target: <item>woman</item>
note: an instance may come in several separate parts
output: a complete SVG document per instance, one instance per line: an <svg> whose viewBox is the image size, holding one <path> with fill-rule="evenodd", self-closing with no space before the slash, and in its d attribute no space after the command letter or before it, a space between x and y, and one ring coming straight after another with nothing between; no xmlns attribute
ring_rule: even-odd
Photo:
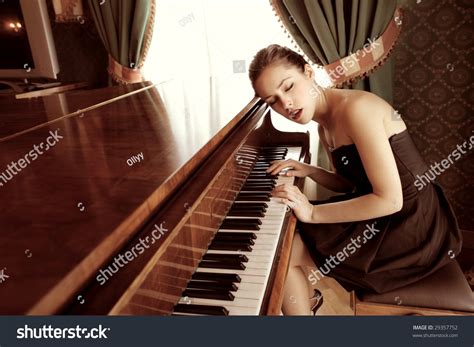
<svg viewBox="0 0 474 347"><path fill-rule="evenodd" d="M330 190L345 193L323 201L310 202L296 186L282 185L275 188L272 194L292 208L299 221L298 231L294 239L282 310L287 315L315 313L320 295L314 295L310 286L326 275L336 278L346 289L365 289L380 293L410 284L432 273L449 262L461 250L461 236L455 216L440 186L433 182L426 183L420 190L414 178L429 170L416 148L403 121L389 104L377 96L365 91L321 88L314 81L314 72L302 56L285 47L272 45L257 52L249 68L249 76L256 94L283 116L299 124L305 124L313 120L318 123L319 137L334 167L334 172L292 160L274 161L266 172L299 177L309 177ZM319 268L306 277L302 267L315 267Z"/></svg>

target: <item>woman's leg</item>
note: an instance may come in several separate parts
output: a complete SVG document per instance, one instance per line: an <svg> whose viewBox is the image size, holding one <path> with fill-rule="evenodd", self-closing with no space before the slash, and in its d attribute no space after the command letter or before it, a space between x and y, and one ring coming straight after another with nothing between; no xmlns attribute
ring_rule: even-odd
<svg viewBox="0 0 474 347"><path fill-rule="evenodd" d="M312 315L310 297L313 296L313 290L310 285L309 281L304 272L302 267L316 267L311 257L298 232L296 231L294 236L288 272L285 283L283 305L282 310L285 315Z"/></svg>

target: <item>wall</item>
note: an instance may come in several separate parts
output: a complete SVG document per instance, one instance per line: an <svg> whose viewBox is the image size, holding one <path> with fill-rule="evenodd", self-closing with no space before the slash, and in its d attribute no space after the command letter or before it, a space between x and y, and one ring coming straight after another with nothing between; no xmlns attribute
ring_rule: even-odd
<svg viewBox="0 0 474 347"><path fill-rule="evenodd" d="M456 147L474 135L473 106L474 93L472 89L473 81L472 66L473 38L472 19L474 1L464 0L414 0L405 2L404 7L403 28L399 43L394 52L395 62L395 71L394 106L400 113L407 124L409 131L421 153L429 165L447 158ZM465 154L438 177L438 181L443 187L463 229L474 230L473 189L474 164L471 150Z"/></svg>

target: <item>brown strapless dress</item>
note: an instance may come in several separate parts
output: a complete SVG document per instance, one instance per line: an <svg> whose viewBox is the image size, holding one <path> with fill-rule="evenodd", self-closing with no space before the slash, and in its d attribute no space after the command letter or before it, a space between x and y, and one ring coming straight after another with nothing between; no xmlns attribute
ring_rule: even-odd
<svg viewBox="0 0 474 347"><path fill-rule="evenodd" d="M404 286L426 277L452 260L461 251L462 239L458 224L452 209L441 187L434 181L427 183L420 191L416 185L417 175L422 176L429 168L419 153L407 130L389 137L389 141L395 158L403 190L403 208L399 212L386 216L363 221L329 224L318 224L298 223L298 230L312 257L322 274L335 278L348 290L363 289L381 293ZM373 192L367 177L355 144L340 146L331 153L335 168L338 173L354 184L355 190L350 193L334 196L326 200L310 201L314 204L323 204L346 200Z"/></svg>

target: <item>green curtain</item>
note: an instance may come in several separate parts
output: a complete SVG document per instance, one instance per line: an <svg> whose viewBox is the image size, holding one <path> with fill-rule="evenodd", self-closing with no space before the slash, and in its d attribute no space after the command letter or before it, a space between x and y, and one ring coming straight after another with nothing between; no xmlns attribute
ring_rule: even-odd
<svg viewBox="0 0 474 347"><path fill-rule="evenodd" d="M100 37L104 45L111 57L121 65L128 68L134 68L139 67L143 64L146 52L147 41L152 39L147 37L152 16L152 8L154 5L154 0L88 0L89 6Z"/></svg>
<svg viewBox="0 0 474 347"><path fill-rule="evenodd" d="M383 33L393 15L397 4L396 0L272 0L281 12L281 20L296 42L310 59L317 64L326 65L349 55L362 48L369 38L377 38ZM384 65L365 79L359 81L350 87L357 89L368 90L391 102L393 97L393 64L390 57Z"/></svg>
<svg viewBox="0 0 474 347"><path fill-rule="evenodd" d="M326 65L345 57L362 48L369 38L378 38L384 31L393 16L397 4L397 0L271 0L272 4L277 11L283 24L298 45L313 63L321 65ZM347 88L371 91L391 103L393 99L393 61L389 57L381 67L364 79L359 80ZM330 164L328 157L322 146L319 146L317 164L322 167L329 168ZM328 191L318 185L317 198L327 197Z"/></svg>

